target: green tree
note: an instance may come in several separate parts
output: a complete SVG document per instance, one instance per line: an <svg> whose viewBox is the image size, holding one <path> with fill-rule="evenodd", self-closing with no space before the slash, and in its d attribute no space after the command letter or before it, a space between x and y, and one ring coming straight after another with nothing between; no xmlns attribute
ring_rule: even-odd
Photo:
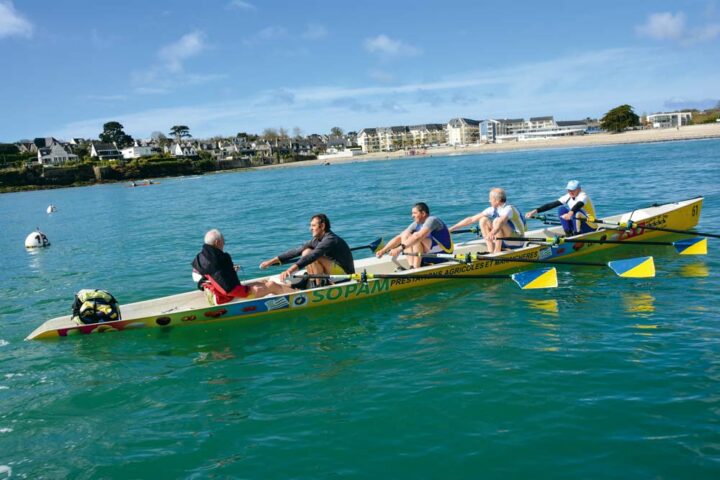
<svg viewBox="0 0 720 480"><path fill-rule="evenodd" d="M330 131L331 136L340 137L342 137L344 133L343 129L339 127L332 127Z"/></svg>
<svg viewBox="0 0 720 480"><path fill-rule="evenodd" d="M176 125L171 128L170 135L175 137L177 143L181 143L180 142L182 138L187 138L191 137L188 126L180 125Z"/></svg>
<svg viewBox="0 0 720 480"><path fill-rule="evenodd" d="M613 132L621 132L630 127L639 125L639 117L634 112L632 106L625 104L608 111L601 119L601 128Z"/></svg>
<svg viewBox="0 0 720 480"><path fill-rule="evenodd" d="M123 125L115 121L104 123L103 128L103 132L99 135L99 139L104 143L114 143L119 148L123 148L133 144L133 138L125 133L123 130Z"/></svg>

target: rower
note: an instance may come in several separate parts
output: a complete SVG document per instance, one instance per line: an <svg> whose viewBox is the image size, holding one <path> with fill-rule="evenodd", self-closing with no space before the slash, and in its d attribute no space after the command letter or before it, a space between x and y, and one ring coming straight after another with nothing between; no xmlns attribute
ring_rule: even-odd
<svg viewBox="0 0 720 480"><path fill-rule="evenodd" d="M279 275L279 280L283 282L301 269L306 268L308 274L323 275L338 275L351 274L355 272L354 262L352 253L346 242L331 230L330 221L326 214L321 213L312 215L309 228L313 238L299 247L291 249L271 259L262 262L259 268L264 269L274 264L288 263L297 256L301 257ZM297 287L305 288L305 285L296 284Z"/></svg>
<svg viewBox="0 0 720 480"><path fill-rule="evenodd" d="M280 285L273 282L255 282L245 285L241 284L237 275L238 266L234 265L231 256L223 251L225 243L222 233L216 229L212 229L205 234L203 247L192 263L193 269L193 280L198 280L198 288L206 293L211 304L217 305L231 301L235 298L257 298L272 294L284 293Z"/></svg>
<svg viewBox="0 0 720 480"><path fill-rule="evenodd" d="M446 259L437 257L423 257L424 254L433 253L453 253L454 246L449 229L441 219L435 216L430 216L429 208L425 202L418 202L413 207L411 213L413 221L407 228L388 242L389 243L375 254L379 258L389 252L395 257L404 252L409 254L408 259L411 268L418 268L425 265L447 261Z"/></svg>
<svg viewBox="0 0 720 480"><path fill-rule="evenodd" d="M547 203L527 213L525 218L530 218L539 213L558 207L558 215L561 223L566 235L574 235L580 233L585 233L597 230L597 225L587 220L597 218L593 203L587 193L582 190L579 180L570 180L566 187L567 193L559 198L555 201Z"/></svg>
<svg viewBox="0 0 720 480"><path fill-rule="evenodd" d="M514 206L507 203L506 192L501 188L492 188L489 192L489 199L490 207L473 216L467 217L448 229L452 232L461 227L477 222L487 245L488 253L500 252L504 248L522 247L524 242L515 242L504 240L500 240L496 238L523 237L525 232L525 221L519 210Z"/></svg>

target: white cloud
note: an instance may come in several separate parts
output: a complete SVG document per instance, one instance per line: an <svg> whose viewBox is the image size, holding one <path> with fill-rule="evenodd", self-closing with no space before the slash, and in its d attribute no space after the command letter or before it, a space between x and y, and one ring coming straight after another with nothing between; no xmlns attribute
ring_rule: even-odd
<svg viewBox="0 0 720 480"><path fill-rule="evenodd" d="M639 35L649 37L658 40L679 40L685 34L685 28L686 18L684 13L679 12L675 15L669 12L651 14L644 25L635 28Z"/></svg>
<svg viewBox="0 0 720 480"><path fill-rule="evenodd" d="M375 37L366 39L364 44L367 51L383 55L392 56L415 56L421 54L421 50L416 47L405 43L401 41L392 39L386 35L382 34Z"/></svg>
<svg viewBox="0 0 720 480"><path fill-rule="evenodd" d="M255 6L248 2L241 0L233 0L228 4L229 6L238 8L246 10L255 10L256 8Z"/></svg>
<svg viewBox="0 0 720 480"><path fill-rule="evenodd" d="M11 1L7 0L0 0L0 38L14 36L19 36L29 38L32 36L34 28L30 22L16 11Z"/></svg>
<svg viewBox="0 0 720 480"><path fill-rule="evenodd" d="M720 35L720 24L713 24L703 27L694 29L689 32L687 39L688 43L692 43L708 41L712 40Z"/></svg>
<svg viewBox="0 0 720 480"><path fill-rule="evenodd" d="M254 45L276 39L285 37L288 32L284 27L278 26L270 26L264 28L257 33L243 40L243 44L249 46Z"/></svg>
<svg viewBox="0 0 720 480"><path fill-rule="evenodd" d="M687 57L694 52L669 53L664 50L646 49L611 49L500 68L449 72L433 81L370 86L358 85L319 85L303 88L286 86L253 94L231 101L139 111L131 115L117 115L108 110L109 117L73 123L52 134L62 137L96 135L108 118L120 121L133 136L144 136L164 125L174 125L181 117L183 123L191 126L197 137L230 134L239 130L258 131L264 125L276 125L279 117L288 125L299 125L306 131L321 131L342 120L343 128L352 129L381 125L443 122L453 117L496 118L553 115L559 120L601 115L610 108L628 102L638 111L659 111L668 97L713 98L720 83L720 69L713 67L707 70L707 62L692 62L703 67L687 69ZM681 68L687 70L687 75L667 78L648 86L647 79ZM608 77L608 70L618 73Z"/></svg>
<svg viewBox="0 0 720 480"><path fill-rule="evenodd" d="M720 24L710 24L700 27L688 28L686 16L683 12L679 12L674 15L669 12L650 14L645 24L636 27L636 32L641 36L647 37L656 40L668 40L677 41L684 45L713 40L720 35Z"/></svg>
<svg viewBox="0 0 720 480"><path fill-rule="evenodd" d="M157 55L160 60L159 64L153 65L143 70L132 72L131 77L131 82L134 87L133 92L142 95L156 95L169 93L173 90L182 87L202 84L217 80L225 77L225 75L211 74L200 74L186 73L184 64L187 60L200 54L208 48L203 32L196 31L184 35L175 42L164 46L159 49Z"/></svg>
<svg viewBox="0 0 720 480"><path fill-rule="evenodd" d="M161 48L157 55L165 62L168 71L175 73L183 70L183 61L189 58L197 55L207 48L203 32L195 31L183 36L177 41Z"/></svg>
<svg viewBox="0 0 720 480"><path fill-rule="evenodd" d="M317 40L326 37L328 33L327 29L324 26L315 24L308 24L305 30L302 34L302 38L309 40Z"/></svg>

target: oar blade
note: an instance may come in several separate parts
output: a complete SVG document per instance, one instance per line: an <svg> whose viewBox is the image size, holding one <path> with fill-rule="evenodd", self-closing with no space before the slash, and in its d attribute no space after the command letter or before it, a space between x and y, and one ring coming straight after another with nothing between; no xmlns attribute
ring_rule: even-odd
<svg viewBox="0 0 720 480"><path fill-rule="evenodd" d="M608 265L618 276L626 278L649 278L655 276L655 270L654 261L652 256L648 256L646 257L637 257L629 259L619 260L608 262Z"/></svg>
<svg viewBox="0 0 720 480"><path fill-rule="evenodd" d="M368 248L374 253L376 253L385 246L382 236L368 245Z"/></svg>
<svg viewBox="0 0 720 480"><path fill-rule="evenodd" d="M696 238L685 239L673 242L673 246L675 247L677 252L681 255L707 255L707 238L694 237Z"/></svg>
<svg viewBox="0 0 720 480"><path fill-rule="evenodd" d="M540 269L521 272L511 275L512 280L522 289L531 289L554 288L558 286L557 272L555 268L550 268L548 269Z"/></svg>

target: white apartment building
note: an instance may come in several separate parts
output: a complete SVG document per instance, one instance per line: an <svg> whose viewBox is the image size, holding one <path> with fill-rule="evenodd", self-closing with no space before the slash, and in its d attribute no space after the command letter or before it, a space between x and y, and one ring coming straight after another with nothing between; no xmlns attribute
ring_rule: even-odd
<svg viewBox="0 0 720 480"><path fill-rule="evenodd" d="M450 145L465 145L478 143L480 139L480 121L464 118L454 118L449 121L446 126L447 136L447 143Z"/></svg>
<svg viewBox="0 0 720 480"><path fill-rule="evenodd" d="M689 124L692 118L692 112L672 112L670 113L658 113L650 115L646 117L648 123L652 124L653 128L670 128L677 127Z"/></svg>
<svg viewBox="0 0 720 480"><path fill-rule="evenodd" d="M435 146L445 144L447 141L447 135L445 127L443 124L422 124L408 127L412 145L416 147L423 146Z"/></svg>
<svg viewBox="0 0 720 480"><path fill-rule="evenodd" d="M358 133L357 140L358 144L362 149L363 153L371 153L380 151L380 147L378 134L376 128L364 128Z"/></svg>

